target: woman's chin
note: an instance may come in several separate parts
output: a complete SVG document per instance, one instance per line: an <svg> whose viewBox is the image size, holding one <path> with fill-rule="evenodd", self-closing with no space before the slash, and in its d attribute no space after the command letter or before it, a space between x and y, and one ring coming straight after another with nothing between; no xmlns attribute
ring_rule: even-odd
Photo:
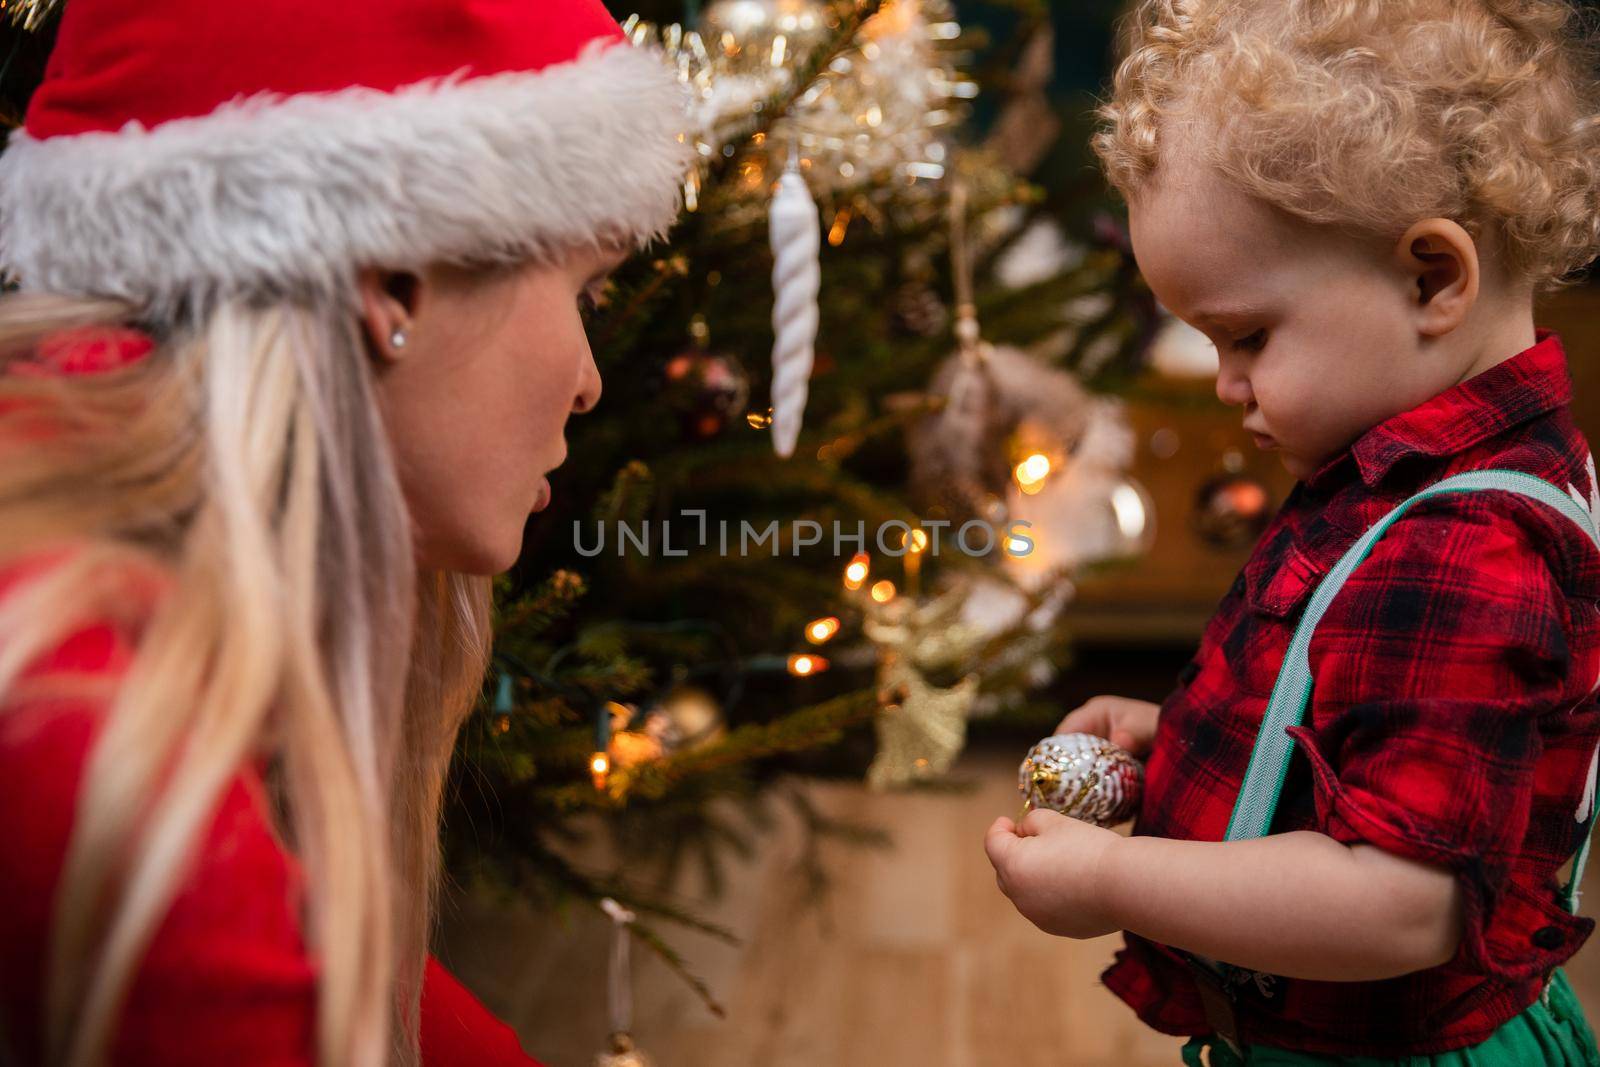
<svg viewBox="0 0 1600 1067"><path fill-rule="evenodd" d="M426 545L419 544L416 555L419 569L431 571L441 571L480 576L494 576L509 570L520 556L522 547L522 532L520 527L497 541L485 539L451 539L447 542L434 541Z"/></svg>

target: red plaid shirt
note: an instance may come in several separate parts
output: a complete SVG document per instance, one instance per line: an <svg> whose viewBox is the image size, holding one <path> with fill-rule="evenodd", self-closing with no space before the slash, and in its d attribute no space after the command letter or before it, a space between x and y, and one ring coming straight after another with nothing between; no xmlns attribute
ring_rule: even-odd
<svg viewBox="0 0 1600 1067"><path fill-rule="evenodd" d="M1320 622L1309 652L1316 685L1303 725L1288 730L1297 745L1271 832L1315 830L1347 844L1362 842L1453 871L1465 890L1465 925L1456 957L1444 965L1377 982L1334 982L1261 975L1239 988L1238 1021L1243 1042L1332 1054L1390 1056L1431 1054L1478 1043L1538 998L1544 978L1583 945L1595 923L1561 908L1556 875L1580 844L1579 804L1600 731L1600 559L1579 530L1550 506L1504 492L1443 494L1412 507L1353 574ZM1559 337L1542 328L1533 347L1370 429L1293 490L1205 630L1197 653L1162 707L1135 834L1222 841L1276 676L1310 593L1345 549L1396 504L1444 476L1475 468L1509 468L1541 476L1595 508L1595 463L1569 412L1570 380ZM1130 933L1102 980L1154 1029L1177 1036L1210 1033L1190 970L1173 950Z"/></svg>

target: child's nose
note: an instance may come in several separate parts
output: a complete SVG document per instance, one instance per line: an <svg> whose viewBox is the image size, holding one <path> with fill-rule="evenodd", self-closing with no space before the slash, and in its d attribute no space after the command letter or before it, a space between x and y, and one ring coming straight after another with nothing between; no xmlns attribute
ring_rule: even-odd
<svg viewBox="0 0 1600 1067"><path fill-rule="evenodd" d="M1216 384L1216 394L1224 404L1245 406L1253 403L1253 396L1248 377L1232 368L1225 361L1220 364Z"/></svg>

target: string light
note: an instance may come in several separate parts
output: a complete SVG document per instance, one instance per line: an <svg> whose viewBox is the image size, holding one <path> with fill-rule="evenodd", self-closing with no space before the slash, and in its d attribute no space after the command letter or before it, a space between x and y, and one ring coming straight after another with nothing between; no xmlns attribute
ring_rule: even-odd
<svg viewBox="0 0 1600 1067"><path fill-rule="evenodd" d="M919 528L905 532L902 536L902 545L907 551L903 562L908 594L915 598L920 595L920 579L921 555L927 548L929 541L927 533Z"/></svg>
<svg viewBox="0 0 1600 1067"><path fill-rule="evenodd" d="M870 594L872 599L879 604L887 603L896 596L896 587L892 581L885 579L877 582L871 587Z"/></svg>
<svg viewBox="0 0 1600 1067"><path fill-rule="evenodd" d="M788 672L798 677L804 677L827 670L830 662L825 658L814 654L796 654L790 656L788 660Z"/></svg>
<svg viewBox="0 0 1600 1067"><path fill-rule="evenodd" d="M845 569L844 584L847 589L853 591L861 588L869 573L869 557L864 553L857 553Z"/></svg>
<svg viewBox="0 0 1600 1067"><path fill-rule="evenodd" d="M842 244L848 230L852 217L852 211L847 205L838 211L829 230L827 239L830 246L836 247Z"/></svg>
<svg viewBox="0 0 1600 1067"><path fill-rule="evenodd" d="M605 701L598 706L595 713L595 743L589 766L594 786L597 791L605 791L611 766L609 754L613 717L620 711L622 715L622 723L626 725L628 713L626 707L613 701Z"/></svg>
<svg viewBox="0 0 1600 1067"><path fill-rule="evenodd" d="M812 643L820 645L830 639L839 631L842 622L836 617L830 616L810 622L806 629L806 636Z"/></svg>
<svg viewBox="0 0 1600 1067"><path fill-rule="evenodd" d="M1032 495L1040 491L1052 468L1050 458L1042 453L1033 453L1015 466L1014 477L1019 487L1024 493Z"/></svg>

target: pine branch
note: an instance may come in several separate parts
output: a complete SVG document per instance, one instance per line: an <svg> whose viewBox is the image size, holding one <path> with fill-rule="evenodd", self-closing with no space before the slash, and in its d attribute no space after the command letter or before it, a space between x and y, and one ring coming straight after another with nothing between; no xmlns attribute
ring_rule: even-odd
<svg viewBox="0 0 1600 1067"><path fill-rule="evenodd" d="M742 940L728 930L660 901L641 897L629 887L615 880L589 876L579 871L556 853L537 845L524 857L529 865L539 864L533 874L540 879L560 884L601 911L599 901L608 897L637 913L654 915L738 947ZM689 969L684 958L650 927L636 921L629 925L634 935L661 958L667 966L693 989L710 1011L719 1018L726 1018L726 1010L711 992L707 983Z"/></svg>
<svg viewBox="0 0 1600 1067"><path fill-rule="evenodd" d="M651 929L635 921L631 926L633 934L656 953L674 973L678 974L696 993L708 1009L719 1019L726 1018L726 1009L713 995L705 981L690 971L681 955L673 949Z"/></svg>
<svg viewBox="0 0 1600 1067"><path fill-rule="evenodd" d="M614 476L612 487L600 497L594 509L594 520L602 522L636 522L643 518L649 504L654 484L654 476L649 466L638 460L630 460Z"/></svg>
<svg viewBox="0 0 1600 1067"><path fill-rule="evenodd" d="M656 304L670 289L673 283L688 275L688 259L681 254L653 261L652 272L646 280L631 291L614 311L608 309L604 326L596 331L592 341L593 351L608 354L615 349L626 349L632 346L623 342L632 338L623 331L636 324L642 324L641 313Z"/></svg>
<svg viewBox="0 0 1600 1067"><path fill-rule="evenodd" d="M748 723L728 733L723 739L700 748L684 750L629 772L615 771L612 778L618 783L619 795L595 790L591 784L577 783L540 791L539 800L559 810L614 807L629 800L658 800L689 779L758 759L812 749L838 740L846 729L871 719L878 705L876 688L855 691L791 713L768 723Z"/></svg>
<svg viewBox="0 0 1600 1067"><path fill-rule="evenodd" d="M555 623L567 617L587 590L585 578L572 570L558 569L550 574L536 591L519 598L504 607L495 627L497 633L510 632L524 639L538 636Z"/></svg>

